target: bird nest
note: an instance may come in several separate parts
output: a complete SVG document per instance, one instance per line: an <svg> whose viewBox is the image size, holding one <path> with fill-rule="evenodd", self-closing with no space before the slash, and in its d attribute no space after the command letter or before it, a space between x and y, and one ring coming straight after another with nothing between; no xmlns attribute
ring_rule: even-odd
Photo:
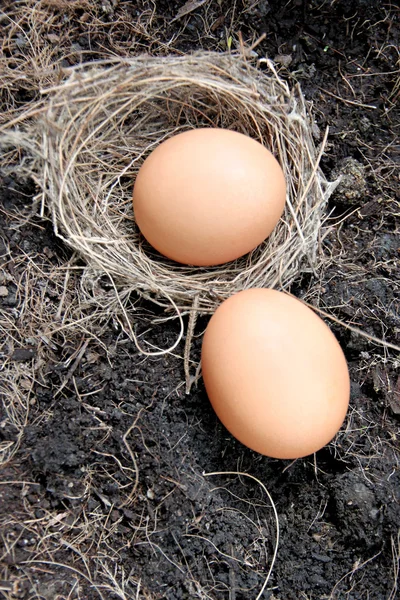
<svg viewBox="0 0 400 600"><path fill-rule="evenodd" d="M212 313L221 302L236 292L253 287L287 288L303 272L315 271L321 259L320 235L325 205L334 185L327 182L318 165L325 141L317 149L314 141L315 126L298 85L292 89L278 77L272 62L265 60L258 68L243 56L212 53L199 53L180 57L139 57L88 64L73 68L61 84L46 91L46 109L36 121L34 126L39 152L34 166L53 217L55 232L83 258L87 267L81 283L88 297L106 310L116 310L125 314L129 333L139 346L128 307L134 293L150 300L181 320L181 333L174 347L185 334L184 315L192 315L189 331L193 328L194 315ZM284 214L271 236L249 254L228 264L207 268L180 265L161 256L148 245L135 224L132 203L133 185L140 166L154 148L172 135L196 127L216 127L232 129L251 136L271 150L281 164L287 183L287 200ZM98 284L109 279L109 287Z"/></svg>

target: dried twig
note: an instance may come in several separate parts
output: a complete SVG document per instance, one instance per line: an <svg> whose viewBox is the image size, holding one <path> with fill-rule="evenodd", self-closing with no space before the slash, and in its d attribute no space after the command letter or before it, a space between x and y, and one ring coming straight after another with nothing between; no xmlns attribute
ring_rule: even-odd
<svg viewBox="0 0 400 600"><path fill-rule="evenodd" d="M261 589L257 595L255 600L259 600L262 597L267 585L274 567L277 555L279 544L280 534L278 513L277 512L276 507L268 490L262 482L254 476L250 474L242 472L226 471L228 472L221 472L203 473L203 477L218 476L226 476L235 475L241 477L246 477L256 482L263 490L266 495L273 510L275 521L275 539L274 550L268 572Z"/></svg>
<svg viewBox="0 0 400 600"><path fill-rule="evenodd" d="M172 20L171 23L172 23L181 18L189 14L209 1L207 0L188 0L178 11L176 15Z"/></svg>
<svg viewBox="0 0 400 600"><path fill-rule="evenodd" d="M378 107L374 105L371 105L360 102L350 100L339 96L325 89L320 87L319 89L329 96L333 97L338 100L342 101L343 103L364 108L371 109L377 109Z"/></svg>

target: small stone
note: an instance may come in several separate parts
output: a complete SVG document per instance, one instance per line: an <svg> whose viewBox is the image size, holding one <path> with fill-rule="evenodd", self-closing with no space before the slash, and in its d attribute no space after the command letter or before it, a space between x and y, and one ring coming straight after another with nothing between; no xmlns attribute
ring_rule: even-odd
<svg viewBox="0 0 400 600"><path fill-rule="evenodd" d="M0 286L0 297L6 297L8 294L8 290L6 286Z"/></svg>
<svg viewBox="0 0 400 600"><path fill-rule="evenodd" d="M364 200L366 190L365 167L358 161L349 156L341 162L332 174L333 178L341 177L341 180L334 193L334 197L339 199L343 203L348 203L349 205L358 204Z"/></svg>
<svg viewBox="0 0 400 600"><path fill-rule="evenodd" d="M281 65L286 68L292 63L293 58L291 54L279 54L274 57L274 62Z"/></svg>
<svg viewBox="0 0 400 600"><path fill-rule="evenodd" d="M26 362L30 360L35 356L35 352L34 349L30 348L24 349L25 348L15 349L11 357L11 360L15 362Z"/></svg>

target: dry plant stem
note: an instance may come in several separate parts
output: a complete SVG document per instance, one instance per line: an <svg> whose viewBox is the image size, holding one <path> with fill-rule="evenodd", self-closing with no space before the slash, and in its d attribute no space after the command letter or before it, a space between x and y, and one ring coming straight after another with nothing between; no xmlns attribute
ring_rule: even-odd
<svg viewBox="0 0 400 600"><path fill-rule="evenodd" d="M132 504L135 498L136 492L138 486L139 480L139 472L136 459L132 450L127 440L128 437L132 430L137 427L137 423L140 417L140 410L138 416L133 423L126 432L123 437L123 442L128 452L133 464L135 475L135 479L133 484L132 489L128 497L120 506L124 506Z"/></svg>
<svg viewBox="0 0 400 600"><path fill-rule="evenodd" d="M334 98L339 100L347 104L364 108L371 109L375 109L375 111L378 107L374 105L370 105L355 101L352 101L348 99L343 98L323 88L320 88L323 92Z"/></svg>
<svg viewBox="0 0 400 600"><path fill-rule="evenodd" d="M196 380L196 376L192 377L190 371L190 353L193 336L197 318L198 314L198 304L199 298L197 294L193 301L192 308L189 317L189 321L186 336L185 346L184 353L184 366L186 385L186 394L189 394L192 385Z"/></svg>
<svg viewBox="0 0 400 600"><path fill-rule="evenodd" d="M274 550L270 566L266 577L262 587L255 600L260 600L265 590L271 575L276 560L279 544L280 531L279 528L279 520L277 510L272 498L268 490L264 484L254 476L247 473L231 471L225 472L219 472L203 473L203 477L218 476L226 476L233 475L247 477L251 479L261 486L261 487L267 496L273 510L274 514L276 529L276 537L274 546Z"/></svg>
<svg viewBox="0 0 400 600"><path fill-rule="evenodd" d="M377 337L369 334L356 327L353 326L339 319L333 315L303 300L301 300L305 305L317 312L324 317L357 334L363 337L371 342L375 343L385 348L389 348L394 350L400 353L400 346L391 343Z"/></svg>
<svg viewBox="0 0 400 600"><path fill-rule="evenodd" d="M341 577L335 585L331 592L330 596L329 596L328 600L335 600L336 596L336 591L340 584L348 577L354 575L354 573L361 569L376 558L381 554L381 551L380 551L362 563L361 564L356 562L351 570Z"/></svg>
<svg viewBox="0 0 400 600"><path fill-rule="evenodd" d="M398 589L398 585L400 570L400 529L399 529L396 537L392 536L391 539L392 552L393 562L393 573L394 581L392 589L390 594L387 600L395 600L397 596Z"/></svg>
<svg viewBox="0 0 400 600"><path fill-rule="evenodd" d="M79 351L79 352L67 375L59 389L55 392L54 397L57 397L68 383L72 377L75 371L79 365L84 355L89 344L90 340L86 340Z"/></svg>
<svg viewBox="0 0 400 600"><path fill-rule="evenodd" d="M51 210L56 233L84 259L87 265L82 278L82 290L85 301L96 306L96 316L121 315L125 331L145 355L159 355L173 350L184 336L183 313L190 313L189 328L194 326L196 314L212 314L221 302L236 292L253 287L287 288L303 272L315 272L323 259L320 249L320 233L326 202L335 185L327 182L318 166L328 132L317 150L312 135L312 118L298 85L292 90L279 78L271 61L263 61L268 73L262 73L242 55L200 53L181 57L145 57L104 61L71 68L67 79L43 92L43 108L35 107L35 117L28 113L26 121L18 120L19 132L9 129L0 136L0 145L18 149L31 158L29 168L42 188L44 201ZM176 264L157 254L144 240L135 225L131 199L134 179L143 161L160 142L184 130L204 126L229 128L248 134L267 146L277 157L284 171L287 182L287 200L285 213L270 238L249 254L231 263L206 269ZM132 300L135 294L153 302L180 321L180 331L170 349L152 349L136 337ZM188 367L191 334L189 330L185 349L187 386L191 381ZM103 279L109 280L109 290L104 289Z"/></svg>

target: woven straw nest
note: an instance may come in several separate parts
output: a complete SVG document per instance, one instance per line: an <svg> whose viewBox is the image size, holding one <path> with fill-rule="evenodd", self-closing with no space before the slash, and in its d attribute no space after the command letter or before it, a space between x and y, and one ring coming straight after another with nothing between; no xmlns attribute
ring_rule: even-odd
<svg viewBox="0 0 400 600"><path fill-rule="evenodd" d="M180 57L141 57L83 65L73 69L62 84L47 91L46 109L31 127L30 136L36 136L37 156L35 167L53 217L56 233L84 259L87 267L82 281L88 295L106 310L124 311L130 324L128 329L135 340L132 318L125 309L133 292L153 301L180 319L182 332L174 347L184 334L184 314L211 314L220 303L234 293L252 287L269 287L285 290L303 271L315 271L321 258L320 236L325 204L334 184L327 183L318 165L323 143L317 151L313 138L311 117L298 85L292 89L278 77L270 60L264 61L263 70L251 65L245 57L213 53L201 53ZM187 129L204 126L228 128L248 134L268 147L278 159L286 175L288 194L284 215L271 236L251 253L231 263L211 268L184 266L161 257L146 242L135 225L131 199L135 177L145 158L163 140ZM107 291L95 283L105 276L112 282Z"/></svg>

